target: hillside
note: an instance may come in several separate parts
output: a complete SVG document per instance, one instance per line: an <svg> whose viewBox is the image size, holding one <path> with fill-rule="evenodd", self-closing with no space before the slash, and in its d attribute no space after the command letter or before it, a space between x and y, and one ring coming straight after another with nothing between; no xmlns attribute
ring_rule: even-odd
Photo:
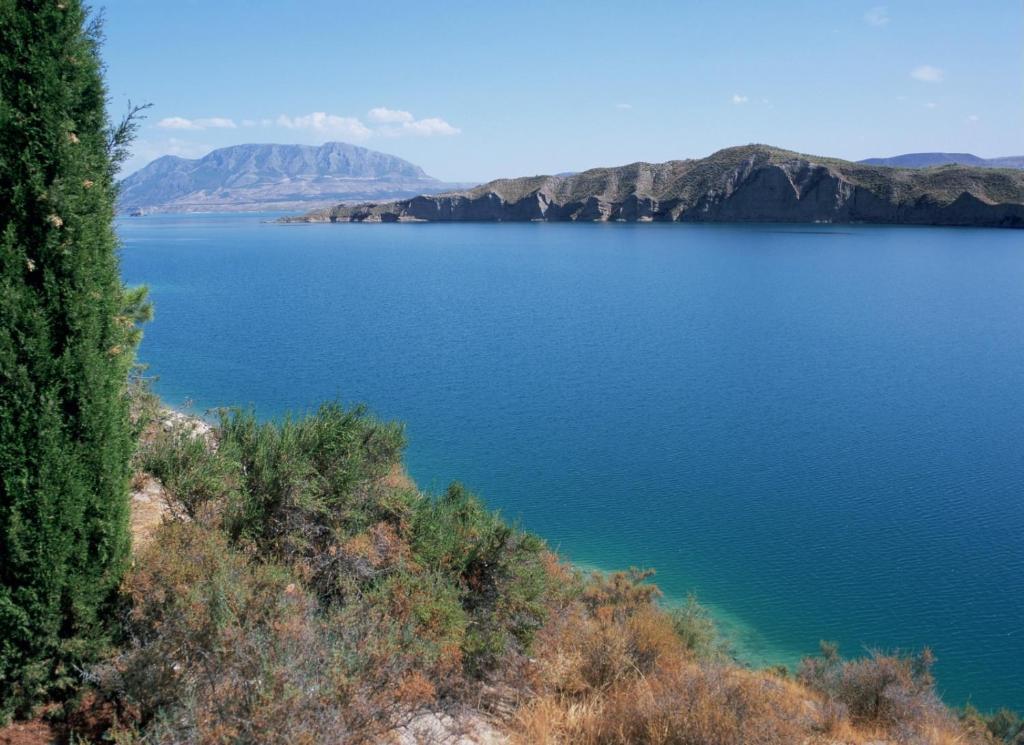
<svg viewBox="0 0 1024 745"><path fill-rule="evenodd" d="M420 167L395 156L340 142L333 142L318 146L263 144L246 144L217 149L197 160L164 155L121 181L118 209L125 213L217 210L306 209L347 200L391 199L438 192L454 187L430 177Z"/></svg>
<svg viewBox="0 0 1024 745"><path fill-rule="evenodd" d="M897 169L801 154L763 145L751 145L721 150L706 158L653 164L639 162L619 167L597 168L567 176L537 176L493 181L467 190L389 202L334 206L285 220L303 222L490 221L622 221L874 223L1024 227L1024 171L954 166L931 169Z"/></svg>
<svg viewBox="0 0 1024 745"><path fill-rule="evenodd" d="M949 153L934 152L930 153L912 153L883 158L871 158L857 161L862 164L906 168L923 168L956 164L968 166L996 168L1009 168L1024 169L1024 156L1011 156L987 159L966 153Z"/></svg>
<svg viewBox="0 0 1024 745"><path fill-rule="evenodd" d="M457 483L436 496L423 492L403 473L403 428L371 418L363 409L328 404L306 417L260 423L252 412L224 412L216 426L161 408L144 390L133 405L142 435L134 465L132 513L135 559L124 581L121 644L83 676L83 695L66 706L63 717L0 727L0 740L36 745L61 736L72 742L187 743L318 742L479 745L772 745L1021 744L1021 720L1007 710L990 717L947 709L936 694L930 652L842 659L831 644L793 669L752 669L737 663L706 610L692 599L679 607L665 607L647 571L587 575L564 562L539 539L510 526Z"/></svg>

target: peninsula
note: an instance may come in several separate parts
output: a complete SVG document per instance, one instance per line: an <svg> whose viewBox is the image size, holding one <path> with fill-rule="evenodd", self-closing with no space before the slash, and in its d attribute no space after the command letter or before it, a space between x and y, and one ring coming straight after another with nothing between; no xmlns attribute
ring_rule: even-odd
<svg viewBox="0 0 1024 745"><path fill-rule="evenodd" d="M893 224L1024 227L1024 171L952 165L922 169L877 166L803 154L764 145L749 145L724 149L704 158L591 169L577 174L500 179L469 189L394 201L338 205L282 220L288 222L538 221L874 223Z"/></svg>

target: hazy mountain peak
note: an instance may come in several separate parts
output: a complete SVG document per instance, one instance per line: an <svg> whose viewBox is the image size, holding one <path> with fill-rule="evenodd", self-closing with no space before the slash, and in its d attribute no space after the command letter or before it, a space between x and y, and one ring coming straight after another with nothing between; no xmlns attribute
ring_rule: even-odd
<svg viewBox="0 0 1024 745"><path fill-rule="evenodd" d="M980 167L1009 168L1024 168L1024 156L1012 156L987 159L968 153L921 152L923 153L911 153L881 158L871 158L859 161L863 164L905 168L923 168L955 164Z"/></svg>
<svg viewBox="0 0 1024 745"><path fill-rule="evenodd" d="M343 142L329 142L319 146L266 143L240 144L217 149L196 160L164 155L122 180L119 206L122 211L171 211L304 208L354 199L399 198L422 193L435 193L455 185L440 182L426 174L422 168L396 156Z"/></svg>

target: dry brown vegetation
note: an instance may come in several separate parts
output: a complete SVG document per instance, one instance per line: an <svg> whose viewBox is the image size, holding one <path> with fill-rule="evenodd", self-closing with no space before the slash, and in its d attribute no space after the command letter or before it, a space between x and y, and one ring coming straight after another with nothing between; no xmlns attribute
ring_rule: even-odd
<svg viewBox="0 0 1024 745"><path fill-rule="evenodd" d="M427 722L418 742L473 742L473 732L519 745L769 745L789 743L1010 743L1020 730L1012 714L956 716L935 697L928 653L843 660L832 646L802 664L796 675L747 669L733 660L706 611L692 599L680 609L664 608L648 571L585 575L563 562L537 539L513 529L456 484L434 499L419 493L400 469L401 430L355 412L327 406L308 420L265 426L246 414L229 415L212 437L195 437L190 428L150 428L140 451L138 487L158 482L171 503L137 549L133 568L124 583L123 635L117 651L86 674L89 693L65 724L87 742L110 737L121 743L343 743L416 742L415 729Z"/></svg>
<svg viewBox="0 0 1024 745"><path fill-rule="evenodd" d="M746 669L705 643L693 644L694 632L656 604L650 585L637 583L645 577L634 573L591 578L581 597L555 612L537 639L533 699L516 712L513 741L521 745L576 743L583 745L742 745L798 743L994 743L984 728L971 730L937 701L927 669L931 658L875 655L862 660L842 661L831 648L828 656L805 663L797 680L772 672Z"/></svg>

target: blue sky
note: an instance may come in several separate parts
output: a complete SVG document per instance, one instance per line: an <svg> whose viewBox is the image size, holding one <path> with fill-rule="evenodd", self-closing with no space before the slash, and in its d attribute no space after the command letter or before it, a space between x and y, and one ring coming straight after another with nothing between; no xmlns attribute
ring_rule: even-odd
<svg viewBox="0 0 1024 745"><path fill-rule="evenodd" d="M245 142L319 143L340 140L400 155L441 179L473 181L627 163L704 156L724 146L754 142L853 159L918 151L972 152L986 157L1024 154L1024 4L1017 0L895 0L886 4L845 0L787 0L727 2L484 1L386 2L218 0L106 0L106 57L112 112L118 115L129 100L152 102L126 173L165 153L197 157L216 147Z"/></svg>

